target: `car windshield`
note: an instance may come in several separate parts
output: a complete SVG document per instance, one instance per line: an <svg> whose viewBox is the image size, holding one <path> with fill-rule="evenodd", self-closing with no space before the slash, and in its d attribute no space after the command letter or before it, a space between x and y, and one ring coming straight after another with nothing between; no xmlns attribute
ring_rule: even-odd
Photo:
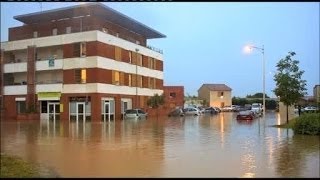
<svg viewBox="0 0 320 180"><path fill-rule="evenodd" d="M261 106L257 105L252 105L252 108L259 108Z"/></svg>
<svg viewBox="0 0 320 180"><path fill-rule="evenodd" d="M136 114L137 112L138 111L132 109L130 110L126 110L126 112L124 113L129 114Z"/></svg>
<svg viewBox="0 0 320 180"><path fill-rule="evenodd" d="M138 113L143 114L145 113L141 110L138 110Z"/></svg>

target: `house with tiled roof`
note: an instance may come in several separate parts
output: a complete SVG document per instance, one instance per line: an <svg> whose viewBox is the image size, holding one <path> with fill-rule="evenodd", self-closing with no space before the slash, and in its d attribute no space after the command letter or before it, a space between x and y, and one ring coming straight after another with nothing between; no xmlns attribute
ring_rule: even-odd
<svg viewBox="0 0 320 180"><path fill-rule="evenodd" d="M232 89L226 85L224 84L204 84L199 88L198 93L198 98L203 100L208 103L207 104L208 106L219 107L229 106L232 105Z"/></svg>

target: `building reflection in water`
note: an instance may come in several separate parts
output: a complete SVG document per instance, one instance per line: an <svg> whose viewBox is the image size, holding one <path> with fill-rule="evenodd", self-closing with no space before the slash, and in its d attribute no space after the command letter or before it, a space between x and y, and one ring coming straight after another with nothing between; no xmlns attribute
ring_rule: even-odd
<svg viewBox="0 0 320 180"><path fill-rule="evenodd" d="M319 137L295 135L290 130L288 135L285 130L268 126L281 123L278 113L267 114L265 122L265 132L257 134L259 119L253 120L252 124L240 123L236 120L235 113L221 113L216 115L205 115L198 117L186 117L150 119L139 121L121 121L102 123L77 123L45 121L27 122L19 122L1 123L1 152L17 155L29 161L42 163L53 168L63 177L319 177Z"/></svg>
<svg viewBox="0 0 320 180"><path fill-rule="evenodd" d="M151 177L156 177L161 176L161 164L164 158L164 129L163 122L150 119L147 121L127 121L104 123L93 123L89 122L85 123L79 122L66 123L49 121L41 121L28 126L24 124L16 126L15 132L17 140L27 138L26 141L16 140L21 143L12 142L13 146L6 145L6 143L0 143L6 148L1 148L2 151L21 156L32 162L45 163L51 167L55 167L55 170L63 177L142 177L146 176ZM16 152L12 152L11 148L15 148Z"/></svg>
<svg viewBox="0 0 320 180"><path fill-rule="evenodd" d="M221 141L220 139L221 143L221 147L224 148L224 113L222 113L222 116L220 118L220 131Z"/></svg>

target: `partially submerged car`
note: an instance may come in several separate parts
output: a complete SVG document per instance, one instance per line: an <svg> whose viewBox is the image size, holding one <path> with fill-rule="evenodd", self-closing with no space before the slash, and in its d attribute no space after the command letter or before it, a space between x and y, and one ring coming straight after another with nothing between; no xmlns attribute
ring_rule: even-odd
<svg viewBox="0 0 320 180"><path fill-rule="evenodd" d="M141 109L127 109L124 114L124 119L146 119L147 117L147 113L145 112Z"/></svg>
<svg viewBox="0 0 320 180"><path fill-rule="evenodd" d="M239 120L253 120L256 116L255 112L251 111L252 110L249 110L245 111L241 111L237 114L236 119Z"/></svg>
<svg viewBox="0 0 320 180"><path fill-rule="evenodd" d="M168 114L169 117L175 117L180 116L184 116L184 113L182 109L180 108L176 109L175 109Z"/></svg>
<svg viewBox="0 0 320 180"><path fill-rule="evenodd" d="M200 116L201 114L201 113L198 108L189 107L187 108L186 108L183 110L185 115L189 115Z"/></svg>

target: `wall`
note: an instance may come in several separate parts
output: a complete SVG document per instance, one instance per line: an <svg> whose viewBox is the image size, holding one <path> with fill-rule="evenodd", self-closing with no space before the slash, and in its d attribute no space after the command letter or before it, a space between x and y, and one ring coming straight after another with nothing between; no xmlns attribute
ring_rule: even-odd
<svg viewBox="0 0 320 180"><path fill-rule="evenodd" d="M219 107L220 109L221 105L221 102L224 102L224 106L228 106L232 105L232 102L231 91L223 91L223 97L222 99L219 95L218 97L218 92L222 92L220 91L211 91L210 94L210 106Z"/></svg>
<svg viewBox="0 0 320 180"><path fill-rule="evenodd" d="M286 106L282 103L284 102L279 102L279 110L281 122L284 123L286 122L287 114ZM294 106L292 105L293 106L289 106L288 109L288 119L289 121L298 116L298 114L295 114L294 111Z"/></svg>

